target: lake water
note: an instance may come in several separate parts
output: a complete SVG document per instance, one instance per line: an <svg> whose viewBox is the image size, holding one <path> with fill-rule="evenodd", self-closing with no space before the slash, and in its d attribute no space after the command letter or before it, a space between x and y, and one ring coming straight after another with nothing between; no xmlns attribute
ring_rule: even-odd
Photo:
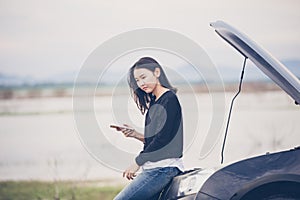
<svg viewBox="0 0 300 200"><path fill-rule="evenodd" d="M57 180L74 179L78 180L121 179L121 169L131 163L121 163L119 167L107 165L105 158L111 161L122 160L119 155L111 154L104 155L104 162L99 162L99 157L89 147L81 136L86 134L78 131L77 123L74 119L72 97L49 98L41 98L0 100L0 180ZM286 150L299 146L300 136L299 132L300 128L300 110L284 92L278 91L271 92L249 93L242 93L236 100L233 111L225 151L225 161L224 166L238 160L265 153ZM199 155L203 145L204 139L209 131L219 124L213 120L213 109L212 96L206 93L178 93L181 102L184 116L185 146L184 162L187 169L197 167L220 167L220 152L226 123L222 120L222 126L219 132L212 134L219 135L210 154L204 158ZM108 144L98 141L95 137L94 144L99 143L100 152L108 152L104 149L113 147L132 155L132 159L142 146L139 142L124 137L109 128L110 123L128 123L132 125L138 130L142 130L143 118L130 98L125 95L121 95L115 100L109 96L99 96L95 98L95 115L101 131L107 140ZM215 112L221 112L220 116L224 115L226 120L231 98L235 93L217 94L225 97L225 107L216 107ZM123 108L128 109L125 113ZM86 114L82 110L82 115Z"/></svg>

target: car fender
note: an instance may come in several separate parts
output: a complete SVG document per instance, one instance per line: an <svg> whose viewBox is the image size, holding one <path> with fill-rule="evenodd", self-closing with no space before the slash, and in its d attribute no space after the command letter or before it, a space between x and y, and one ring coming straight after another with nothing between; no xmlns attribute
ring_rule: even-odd
<svg viewBox="0 0 300 200"><path fill-rule="evenodd" d="M294 148L296 149L276 153L268 154L240 161L227 166L217 171L209 177L198 192L196 199L236 199L243 194L247 193L253 189L265 184L278 181L288 181L300 183L300 148Z"/></svg>

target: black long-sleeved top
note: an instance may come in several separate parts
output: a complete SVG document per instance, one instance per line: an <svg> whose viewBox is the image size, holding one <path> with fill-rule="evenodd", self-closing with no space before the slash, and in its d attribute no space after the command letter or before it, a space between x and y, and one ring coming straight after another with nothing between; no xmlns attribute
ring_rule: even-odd
<svg viewBox="0 0 300 200"><path fill-rule="evenodd" d="M181 107L176 95L171 91L167 91L156 101L152 101L146 115L145 122L145 128L144 133L145 141L143 150L136 158L136 163L140 166L149 161L153 162L158 161L169 158L178 158L182 157L183 145L183 131L182 116Z"/></svg>

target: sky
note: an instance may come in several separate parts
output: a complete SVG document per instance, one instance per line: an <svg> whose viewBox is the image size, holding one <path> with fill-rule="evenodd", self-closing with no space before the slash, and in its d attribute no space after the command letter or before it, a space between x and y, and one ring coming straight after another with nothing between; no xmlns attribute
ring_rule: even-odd
<svg viewBox="0 0 300 200"><path fill-rule="evenodd" d="M125 32L141 28L160 28L175 31L188 37L199 44L207 53L216 66L228 65L240 67L242 60L241 56L215 34L209 23L218 20L222 20L244 32L280 60L295 59L300 59L300 0L254 0L250 1L236 0L219 1L215 0L189 0L185 1L173 0L155 0L151 1L139 0L112 0L108 1L100 0L15 0L0 0L0 73L21 76L28 76L41 79L61 73L79 71L84 62L92 51L104 42L117 35Z"/></svg>

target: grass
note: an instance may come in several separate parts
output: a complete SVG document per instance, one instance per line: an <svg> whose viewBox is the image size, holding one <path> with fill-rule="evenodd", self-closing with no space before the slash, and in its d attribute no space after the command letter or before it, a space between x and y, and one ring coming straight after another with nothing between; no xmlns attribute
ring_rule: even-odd
<svg viewBox="0 0 300 200"><path fill-rule="evenodd" d="M124 186L97 186L96 182L94 183L88 183L66 182L60 182L56 183L50 182L28 181L7 181L3 182L0 182L0 200L63 200L109 200L113 198Z"/></svg>

